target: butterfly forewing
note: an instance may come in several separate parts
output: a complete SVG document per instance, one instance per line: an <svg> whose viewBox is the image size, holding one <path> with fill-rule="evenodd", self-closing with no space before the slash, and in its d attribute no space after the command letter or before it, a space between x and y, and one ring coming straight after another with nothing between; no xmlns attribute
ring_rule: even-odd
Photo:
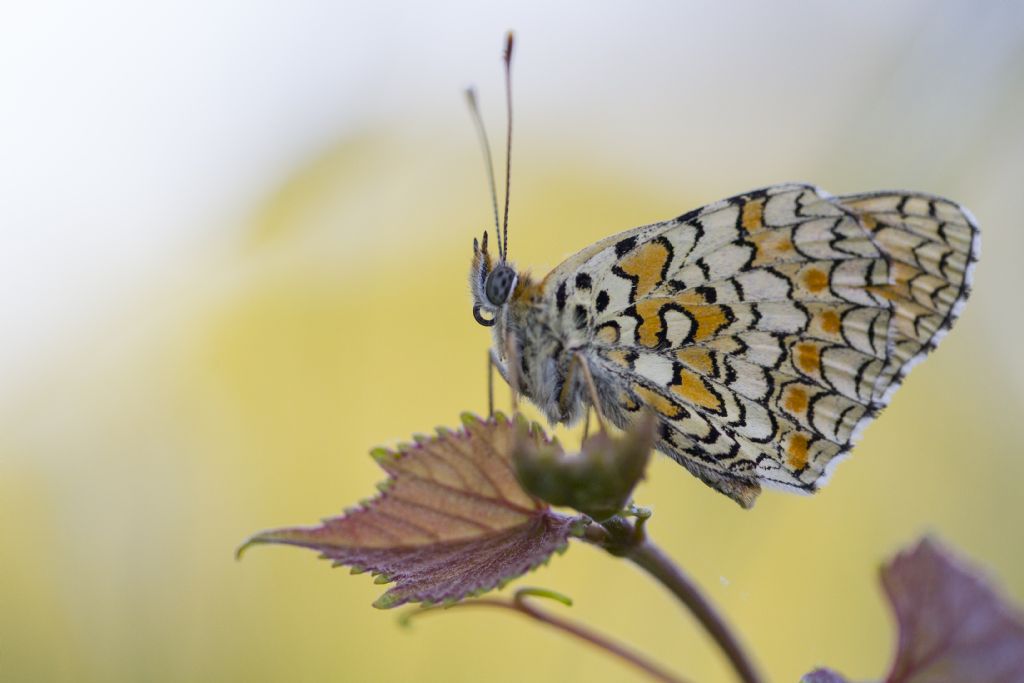
<svg viewBox="0 0 1024 683"><path fill-rule="evenodd" d="M607 414L622 425L644 405L662 416L661 449L717 489L749 507L764 483L812 492L886 400L910 364L933 346L952 323L966 297L970 265L976 256L977 228L963 208L946 200L917 194L885 193L833 198L808 185L779 185L727 199L672 220L631 230L594 245L557 267L542 284L546 305L555 309L563 336L585 349Z"/></svg>

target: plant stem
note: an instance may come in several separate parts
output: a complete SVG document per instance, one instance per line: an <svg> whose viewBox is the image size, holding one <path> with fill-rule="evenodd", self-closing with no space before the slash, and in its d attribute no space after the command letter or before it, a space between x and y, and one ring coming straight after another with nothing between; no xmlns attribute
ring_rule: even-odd
<svg viewBox="0 0 1024 683"><path fill-rule="evenodd" d="M630 550L626 556L637 565L649 573L667 588L688 608L721 648L739 677L745 683L761 683L762 679L736 636L695 583L678 568L667 555L651 542L645 540Z"/></svg>
<svg viewBox="0 0 1024 683"><path fill-rule="evenodd" d="M555 616L528 603L526 599L530 592L519 591L511 601L493 598L483 598L464 601L442 608L432 607L408 613L406 619L425 612L440 609L457 609L469 607L492 607L510 609L535 620L549 625L586 642L626 662L645 673L652 678L663 683L687 683L687 681L666 670L642 655L602 635L588 629L574 622Z"/></svg>
<svg viewBox="0 0 1024 683"><path fill-rule="evenodd" d="M719 646L743 683L762 683L762 679L736 636L696 584L675 565L672 559L646 538L642 519L635 525L618 515L600 524L592 523L585 530L582 540L600 546L613 555L627 558L647 572L674 594L693 615Z"/></svg>

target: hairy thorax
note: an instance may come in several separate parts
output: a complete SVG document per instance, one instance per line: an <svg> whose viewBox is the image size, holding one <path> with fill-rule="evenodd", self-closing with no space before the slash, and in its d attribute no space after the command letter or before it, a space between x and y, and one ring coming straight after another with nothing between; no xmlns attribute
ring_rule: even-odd
<svg viewBox="0 0 1024 683"><path fill-rule="evenodd" d="M589 363L595 349L591 349L592 331L566 322L543 284L534 283L527 273L522 273L509 303L507 319L494 328L495 350L505 365L504 372L506 380L517 383L520 392L541 409L552 423L574 424L583 416L587 403L588 390L582 366ZM514 362L516 371L510 373Z"/></svg>

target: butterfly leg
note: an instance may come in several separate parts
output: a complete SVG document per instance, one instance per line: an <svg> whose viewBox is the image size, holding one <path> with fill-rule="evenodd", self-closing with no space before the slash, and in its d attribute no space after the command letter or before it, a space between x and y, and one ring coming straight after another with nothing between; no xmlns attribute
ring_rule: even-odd
<svg viewBox="0 0 1024 683"><path fill-rule="evenodd" d="M494 414L494 382L493 378L495 362L493 350L488 350L487 363L487 396L488 418L493 418Z"/></svg>
<svg viewBox="0 0 1024 683"><path fill-rule="evenodd" d="M590 400L586 412L586 416L589 423L590 408L593 408L596 416L599 428L602 433L606 433L606 428L604 416L601 409L595 382L588 363L585 358L581 353L577 352L573 357L573 361L570 363L569 376L566 381L566 385L570 386L574 369L578 367L582 373L588 389Z"/></svg>
<svg viewBox="0 0 1024 683"><path fill-rule="evenodd" d="M518 414L518 391L521 379L518 374L520 365L516 347L513 343L511 333L507 333L505 339L505 346L507 362L505 368L505 378L510 388L511 396L511 407L513 415Z"/></svg>
<svg viewBox="0 0 1024 683"><path fill-rule="evenodd" d="M493 349L490 349L488 353L487 383L488 399L488 413L489 417L493 417L494 413L494 390L493 373L495 369L510 387L512 411L514 413L518 413L518 395L514 388L514 382L518 380L513 376L511 368L515 365L504 363Z"/></svg>
<svg viewBox="0 0 1024 683"><path fill-rule="evenodd" d="M494 370L496 369L501 377L507 382L509 382L509 377L508 372L504 364L493 349L488 350L488 364L487 371L488 413L489 417L493 417L494 413Z"/></svg>

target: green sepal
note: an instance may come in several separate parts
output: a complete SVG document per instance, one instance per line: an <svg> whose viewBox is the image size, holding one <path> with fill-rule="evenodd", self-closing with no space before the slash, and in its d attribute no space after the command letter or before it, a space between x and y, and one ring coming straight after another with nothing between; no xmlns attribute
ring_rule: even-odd
<svg viewBox="0 0 1024 683"><path fill-rule="evenodd" d="M579 453L566 455L557 443L538 443L520 436L513 450L513 461L519 481L527 491L553 505L570 506L597 521L608 519L621 512L628 502L635 486L642 478L656 438L657 417L648 412L635 421L621 436L614 437L604 432L594 434L584 442Z"/></svg>

